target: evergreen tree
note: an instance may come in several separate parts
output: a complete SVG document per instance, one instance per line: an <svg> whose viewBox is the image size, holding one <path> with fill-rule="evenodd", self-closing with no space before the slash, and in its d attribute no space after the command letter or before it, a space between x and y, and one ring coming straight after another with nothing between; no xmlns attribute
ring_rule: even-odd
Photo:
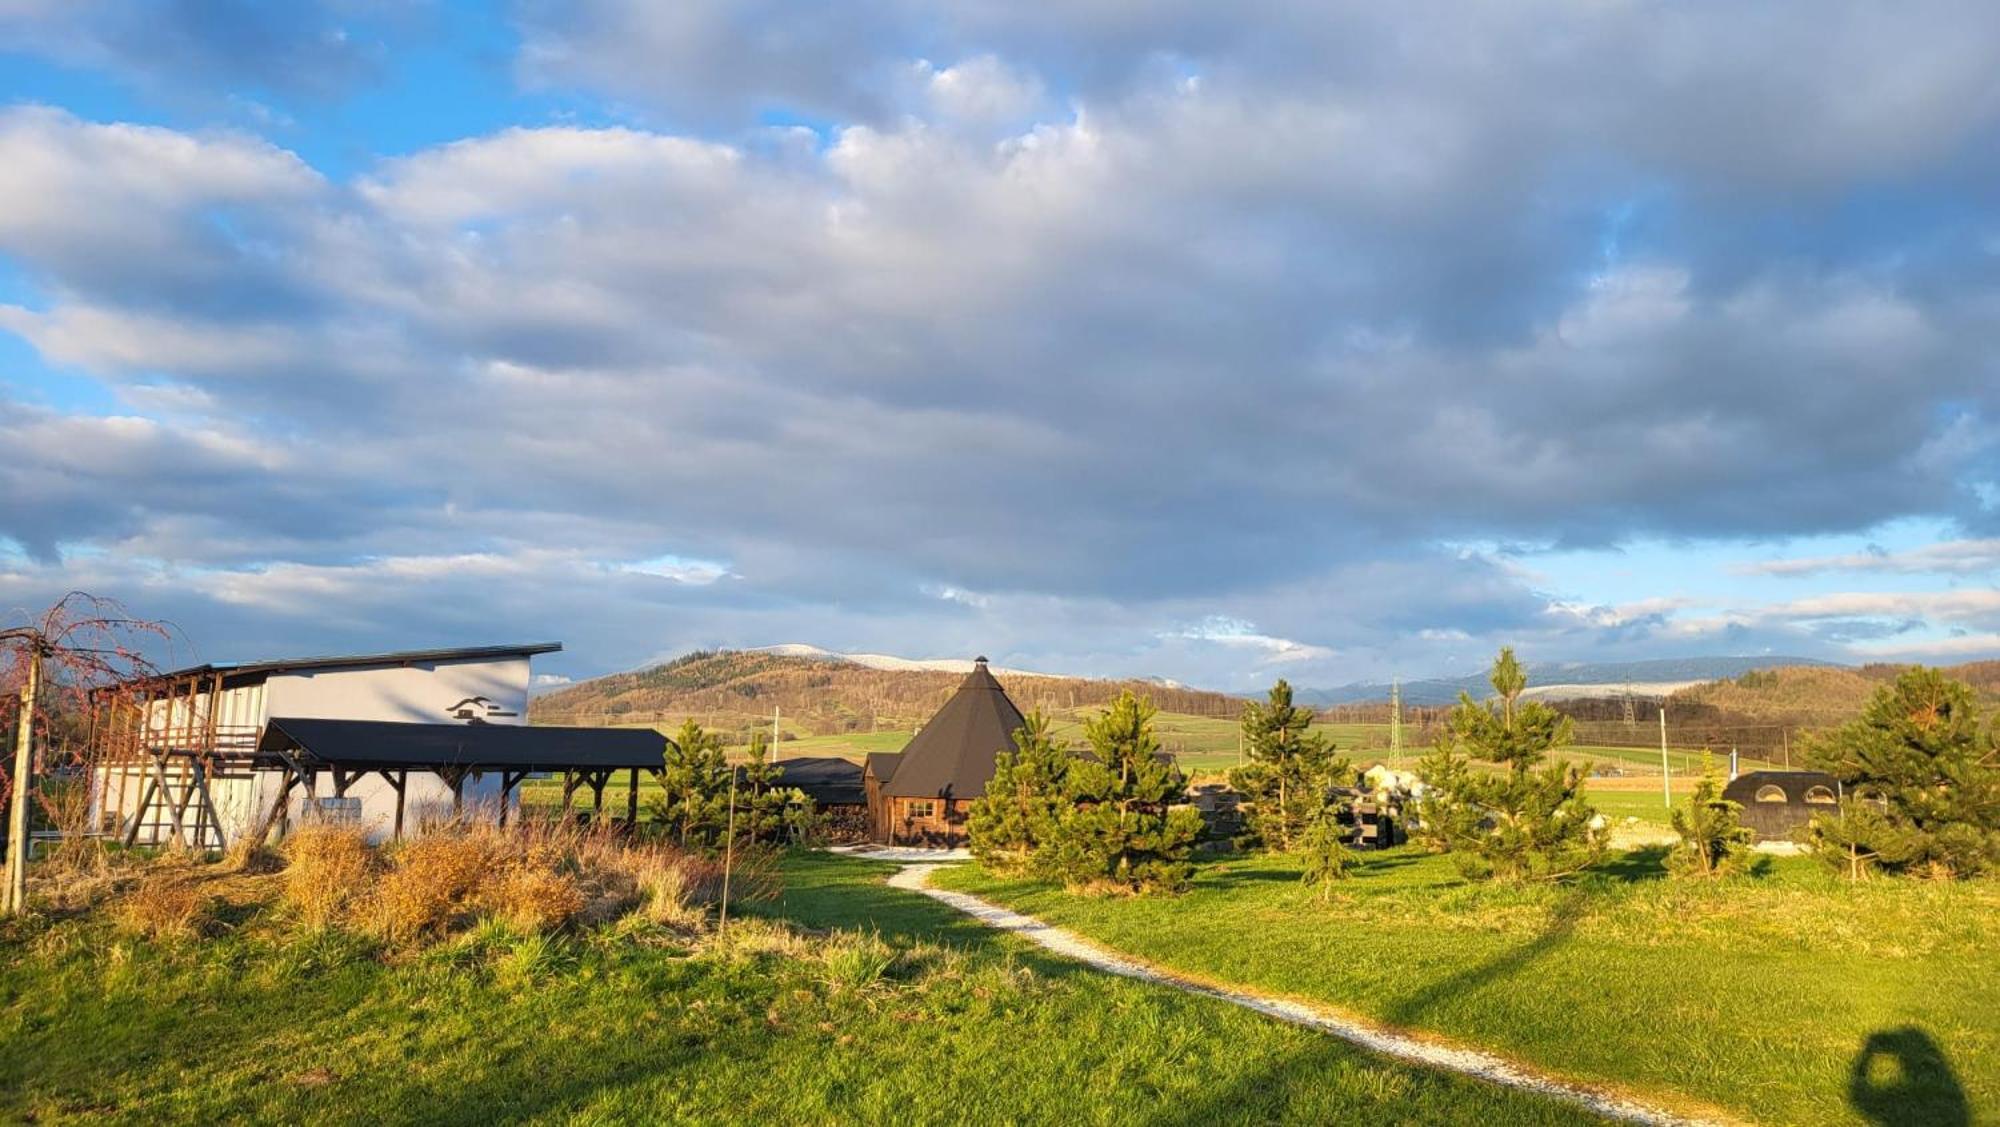
<svg viewBox="0 0 2000 1127"><path fill-rule="evenodd" d="M1347 844L1348 829L1333 816L1323 815L1307 827L1302 833L1299 847L1304 863L1301 882L1317 890L1321 902L1330 899L1334 885L1348 876L1348 866L1354 855Z"/></svg>
<svg viewBox="0 0 2000 1127"><path fill-rule="evenodd" d="M1580 766L1548 759L1550 754L1571 742L1571 720L1540 702L1519 700L1528 680L1511 648L1503 648L1491 669L1494 701L1482 705L1463 692L1451 713L1437 752L1419 765L1428 792L1420 807L1428 839L1453 853L1464 875L1512 880L1564 878L1581 870L1602 856L1602 836L1589 826L1595 813L1583 799L1584 772ZM1498 770L1474 768L1474 761Z"/></svg>
<svg viewBox="0 0 2000 1127"><path fill-rule="evenodd" d="M689 717L666 746L661 777L662 796L651 804L654 820L666 826L668 833L683 847L707 848L718 843L726 830L731 773L721 735L707 731L697 722Z"/></svg>
<svg viewBox="0 0 2000 1127"><path fill-rule="evenodd" d="M1185 797L1186 777L1169 761L1162 759L1150 725L1156 710L1128 690L1085 726L1085 734L1093 755L1068 764L1064 787L1066 803L1052 840L1044 845L1047 870L1073 888L1108 886L1137 891L1180 889L1191 872L1190 856L1203 823L1192 807L1174 805Z"/></svg>
<svg viewBox="0 0 2000 1127"><path fill-rule="evenodd" d="M1308 828L1321 819L1337 801L1332 788L1348 778L1350 763L1333 755L1331 746L1322 734L1310 731L1314 710L1294 704L1292 687L1282 678L1270 689L1266 703L1247 702L1241 719L1245 753L1250 763L1229 772L1230 786L1242 795L1247 841L1286 853L1300 845Z"/></svg>
<svg viewBox="0 0 2000 1127"><path fill-rule="evenodd" d="M1739 821L1741 804L1722 797L1723 781L1705 752L1700 780L1686 802L1671 812L1671 825L1681 839L1667 857L1666 866L1671 875L1686 877L1714 877L1733 872L1741 867L1748 855L1748 845L1756 835Z"/></svg>
<svg viewBox="0 0 2000 1127"><path fill-rule="evenodd" d="M737 804L737 831L739 836L754 841L805 840L812 835L817 819L812 799L796 788L781 786L782 770L769 756L769 740L765 731L752 730L746 763L740 768ZM727 793L723 797L726 817Z"/></svg>
<svg viewBox="0 0 2000 1127"><path fill-rule="evenodd" d="M1890 870L1944 877L1972 876L2000 869L2000 767L1991 730L1981 728L1972 689L1934 669L1916 666L1877 690L1861 717L1809 748L1808 761L1838 778L1847 794L1839 816L1815 818L1812 832L1816 852L1858 877L1871 863Z"/></svg>
<svg viewBox="0 0 2000 1127"><path fill-rule="evenodd" d="M986 869L995 873L1016 874L1035 871L1042 846L1050 840L1067 805L1065 783L1072 756L1068 748L1053 737L1049 718L1038 708L1024 718L1024 725L1015 732L1016 750L997 756L994 774L982 795L969 806L968 831L972 853Z"/></svg>

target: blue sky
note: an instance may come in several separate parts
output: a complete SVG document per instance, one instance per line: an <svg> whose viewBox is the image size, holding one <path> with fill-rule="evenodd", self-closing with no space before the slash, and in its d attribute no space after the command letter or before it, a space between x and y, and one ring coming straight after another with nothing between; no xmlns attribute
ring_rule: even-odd
<svg viewBox="0 0 2000 1127"><path fill-rule="evenodd" d="M19 0L0 8L0 603L19 612L83 586L181 626L177 657L213 659L552 637L569 645L545 670L583 677L696 647L791 643L1251 688L1281 674L1311 686L1468 669L1506 643L1541 661L1731 654L1956 661L2000 653L2000 14L1984 3L1615 6L1566 0L1499 6L1079 1L1053 6L863 0L835 11L740 0L258 5L242 0Z"/></svg>

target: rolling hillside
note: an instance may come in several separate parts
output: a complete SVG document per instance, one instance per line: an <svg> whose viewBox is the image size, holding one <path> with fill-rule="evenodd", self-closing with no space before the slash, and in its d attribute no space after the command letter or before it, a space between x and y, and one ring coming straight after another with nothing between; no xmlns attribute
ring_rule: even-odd
<svg viewBox="0 0 2000 1127"><path fill-rule="evenodd" d="M531 704L531 720L538 723L675 725L690 715L710 727L734 735L770 725L775 708L787 739L912 730L942 704L963 678L962 670L927 668L914 661L894 668L832 654L754 650L694 653L655 667L590 680L542 695ZM1128 688L1150 697L1163 712L1235 720L1243 701L1230 695L1147 681L1112 681L998 671L1011 696L1024 711L1039 706L1054 712L1102 705Z"/></svg>

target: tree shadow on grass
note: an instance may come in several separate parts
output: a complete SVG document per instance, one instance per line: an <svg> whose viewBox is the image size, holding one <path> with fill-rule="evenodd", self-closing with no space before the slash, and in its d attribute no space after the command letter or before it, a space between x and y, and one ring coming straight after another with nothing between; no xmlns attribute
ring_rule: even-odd
<svg viewBox="0 0 2000 1127"><path fill-rule="evenodd" d="M1622 883L1634 883L1666 879L1665 861L1670 851L1666 845L1650 845L1626 851L1609 860L1600 863L1589 870L1591 874Z"/></svg>
<svg viewBox="0 0 2000 1127"><path fill-rule="evenodd" d="M1490 982L1513 975L1567 942L1592 899L1585 890L1572 888L1557 905L1549 922L1535 937L1482 962L1428 984L1387 1008L1383 1016L1390 1024L1407 1026L1415 1024L1440 1001L1480 988Z"/></svg>
<svg viewBox="0 0 2000 1127"><path fill-rule="evenodd" d="M1937 1041L1913 1025L1875 1032L1866 1039L1850 1067L1848 1102L1867 1122L1888 1127L1967 1127L1973 1121L1966 1094Z"/></svg>

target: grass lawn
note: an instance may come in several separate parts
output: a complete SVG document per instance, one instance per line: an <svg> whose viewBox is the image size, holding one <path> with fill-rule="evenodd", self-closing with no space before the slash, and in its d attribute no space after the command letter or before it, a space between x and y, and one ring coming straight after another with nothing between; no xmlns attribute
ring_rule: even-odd
<svg viewBox="0 0 2000 1127"><path fill-rule="evenodd" d="M694 942L667 932L617 924L551 940L484 925L420 953L388 953L336 932L304 933L267 899L276 877L235 877L221 934L161 943L122 933L100 912L0 926L0 1121L416 1123L571 1122L998 1122L1204 1124L1219 1121L1579 1124L1590 1117L1563 1104L1377 1058L1333 1040L1225 1005L1047 960L1017 939L987 932L924 897L881 886L887 867L820 854L789 857L783 897L758 911L828 933L787 938L762 921L739 921L729 939Z"/></svg>
<svg viewBox="0 0 2000 1127"><path fill-rule="evenodd" d="M1427 1030L1508 1053L1579 1078L1623 1084L1662 1100L1679 1093L1764 1123L1862 1122L1858 1107L1889 1106L1888 1122L1956 1123L2000 1118L2000 886L1880 880L1850 887L1803 858L1778 860L1765 875L1700 886L1661 879L1658 853L1629 853L1575 887L1468 886L1443 859L1406 848L1368 856L1327 905L1299 885L1297 862L1282 858L1229 859L1200 866L1192 892L1178 898L1078 898L1039 884L994 879L970 864L941 871L934 883L984 896L1183 972L1327 1002L1399 1027ZM1851 1073L1871 1037L1914 1050L1900 1090L1890 1064L1874 1058L1864 1066L1868 1083L1890 1087L1850 1093Z"/></svg>

